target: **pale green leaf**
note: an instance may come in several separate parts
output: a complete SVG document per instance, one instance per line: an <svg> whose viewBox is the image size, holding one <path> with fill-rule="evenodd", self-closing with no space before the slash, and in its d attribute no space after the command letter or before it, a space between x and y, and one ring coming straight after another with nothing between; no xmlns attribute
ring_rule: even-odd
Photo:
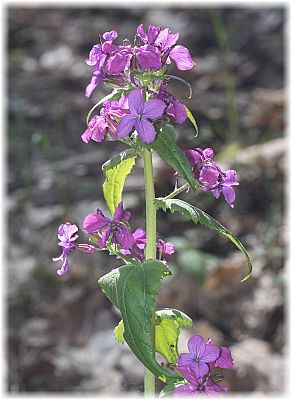
<svg viewBox="0 0 292 400"><path fill-rule="evenodd" d="M112 216L115 210L120 202L121 202L123 189L126 177L131 172L132 168L135 163L136 155L134 157L122 160L119 164L114 167L110 169L106 169L104 172L106 179L103 185L104 198L105 198L109 210Z"/></svg>
<svg viewBox="0 0 292 400"><path fill-rule="evenodd" d="M186 111L188 119L190 120L195 129L196 133L195 137L197 137L199 133L199 130L195 119L193 115L189 109L185 106Z"/></svg>
<svg viewBox="0 0 292 400"><path fill-rule="evenodd" d="M191 328L193 323L191 319L187 315L182 312L178 310L172 309L165 309L156 311L156 318L155 341L156 351L162 355L170 364L175 364L178 357L179 356L177 346L179 334L181 328Z"/></svg>

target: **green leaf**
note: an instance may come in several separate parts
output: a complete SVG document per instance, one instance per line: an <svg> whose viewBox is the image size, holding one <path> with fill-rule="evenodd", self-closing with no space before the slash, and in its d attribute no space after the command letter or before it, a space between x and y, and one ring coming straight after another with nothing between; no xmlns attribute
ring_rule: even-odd
<svg viewBox="0 0 292 400"><path fill-rule="evenodd" d="M143 363L145 367L158 377L165 382L177 380L178 376L166 371L159 365L155 359L155 354L154 343L152 335L152 320L155 309L155 302L158 287L164 274L165 267L162 262L155 260L149 260L139 265L129 264L116 269L99 279L99 283L102 289L114 305L118 307L121 313L124 324L124 339L138 359Z"/></svg>
<svg viewBox="0 0 292 400"><path fill-rule="evenodd" d="M197 137L199 133L199 130L195 119L193 115L189 109L185 106L186 111L188 119L190 120L193 125L195 129L196 133L195 137Z"/></svg>
<svg viewBox="0 0 292 400"><path fill-rule="evenodd" d="M196 188L197 185L193 176L192 170L190 164L183 151L176 145L174 137L175 137L175 133L174 128L170 125L164 125L159 128L155 140L151 143L151 147L177 172L189 183L192 188Z"/></svg>
<svg viewBox="0 0 292 400"><path fill-rule="evenodd" d="M180 334L180 328L191 328L193 323L191 319L187 315L180 311L175 309L164 309L156 311L155 328L155 342L156 352L160 353L168 362L174 364L179 356L177 347L179 332ZM124 327L123 320L121 320L114 330L114 336L120 343L124 344Z"/></svg>
<svg viewBox="0 0 292 400"><path fill-rule="evenodd" d="M122 344L124 344L125 340L124 339L124 326L123 321L122 319L114 329L114 337Z"/></svg>
<svg viewBox="0 0 292 400"><path fill-rule="evenodd" d="M112 216L115 210L120 202L122 198L122 193L126 177L131 172L132 168L135 163L136 156L130 158L122 160L119 164L114 167L110 169L105 170L104 172L106 179L103 185L104 198L105 198L109 210Z"/></svg>
<svg viewBox="0 0 292 400"><path fill-rule="evenodd" d="M156 311L156 318L155 341L156 351L162 355L169 363L174 364L179 356L177 347L179 332L180 334L180 328L191 328L193 324L191 319L187 315L182 312L178 310L172 309L165 309Z"/></svg>
<svg viewBox="0 0 292 400"><path fill-rule="evenodd" d="M165 212L168 208L172 213L178 212L184 215L187 219L191 220L196 224L200 223L202 225L212 229L224 235L232 241L235 245L245 256L247 261L248 267L248 272L244 278L240 281L242 282L250 278L252 271L252 265L248 254L245 248L241 242L228 230L216 220L203 211L181 200L177 199L170 199L158 198L155 200L157 208L162 208Z"/></svg>
<svg viewBox="0 0 292 400"><path fill-rule="evenodd" d="M103 164L102 167L102 171L104 172L109 170L115 167L121 163L122 161L130 158L134 158L137 154L137 153L135 149L127 149L114 156Z"/></svg>

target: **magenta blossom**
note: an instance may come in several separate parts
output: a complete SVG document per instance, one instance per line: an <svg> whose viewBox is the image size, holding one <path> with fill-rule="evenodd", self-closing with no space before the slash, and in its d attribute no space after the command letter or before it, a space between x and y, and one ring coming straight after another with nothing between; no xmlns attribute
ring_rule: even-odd
<svg viewBox="0 0 292 400"><path fill-rule="evenodd" d="M226 347L220 347L220 354L218 359L211 363L209 363L210 368L215 368L217 367L226 369L228 368L232 368L234 364L231 354L230 350Z"/></svg>
<svg viewBox="0 0 292 400"><path fill-rule="evenodd" d="M174 244L170 242L165 242L161 239L160 238L157 242L158 258L160 261L164 255L170 255L174 253L175 252L174 248Z"/></svg>
<svg viewBox="0 0 292 400"><path fill-rule="evenodd" d="M134 241L133 245L128 250L122 249L120 252L125 255L130 255L134 258L140 261L144 261L144 250L146 246L146 233L144 229L142 228L137 228L132 234Z"/></svg>
<svg viewBox="0 0 292 400"><path fill-rule="evenodd" d="M159 91L157 95L157 99L164 101L166 105L166 108L164 112L167 115L174 118L175 122L179 124L182 124L187 118L186 108L182 102L176 99L176 97L171 94L171 93L167 91L166 85L162 84L159 89Z"/></svg>
<svg viewBox="0 0 292 400"><path fill-rule="evenodd" d="M113 220L105 216L99 208L96 213L89 214L84 220L83 225L83 229L88 233L101 233L101 238L99 239L98 246L100 248L105 248L107 243L111 235L111 241L112 243L120 245L121 249L125 249L128 250L134 244L134 240L132 235L129 229L124 223L129 221L131 214L130 212L124 210L122 202L120 202L114 213Z"/></svg>
<svg viewBox="0 0 292 400"><path fill-rule="evenodd" d="M222 171L220 167L213 161L214 151L210 148L203 149L195 148L196 149L186 151L186 155L193 169L194 176L202 185L202 190L211 191L214 197L218 198L222 192L227 203L233 208L233 203L235 200L235 191L232 186L238 185L236 171L232 170Z"/></svg>
<svg viewBox="0 0 292 400"><path fill-rule="evenodd" d="M144 103L143 97L143 93L142 89L138 88L131 91L128 97L128 105L130 110L130 114L123 116L120 121L117 127L117 135L119 138L123 138L129 135L132 130L136 129L142 141L146 143L149 143L153 141L156 135L156 132L153 125L149 121L149 119L154 119L162 116L165 108L165 104L163 101L156 99L151 99Z"/></svg>
<svg viewBox="0 0 292 400"><path fill-rule="evenodd" d="M183 376L189 383L184 385L181 385L175 388L173 394L174 397L192 397L198 395L215 396L220 393L227 392L228 388L220 385L214 382L211 376L208 375L203 378L197 378L193 371L187 367L185 368L180 368L179 370Z"/></svg>
<svg viewBox="0 0 292 400"><path fill-rule="evenodd" d="M220 349L216 346L205 342L205 340L200 336L194 336L189 339L188 343L188 347L189 353L182 353L177 361L178 369L183 368L189 368L195 375L197 379L201 378L208 373L210 368L209 364L218 359L220 354Z"/></svg>
<svg viewBox="0 0 292 400"><path fill-rule="evenodd" d="M66 224L61 224L58 229L58 239L60 240L58 244L63 249L61 255L52 259L54 262L57 261L62 260L62 264L61 268L57 270L57 274L59 275L63 275L67 272L68 268L68 263L69 253L74 249L75 245L74 243L78 236L76 233L78 232L78 227L74 224L72 224L68 222L64 223Z"/></svg>
<svg viewBox="0 0 292 400"><path fill-rule="evenodd" d="M179 34L174 34L167 28L163 29L162 28L151 25L150 24L147 35L144 30L143 23L137 29L137 34L141 39L144 43L147 43L157 47L157 49L161 52L161 56L162 60L168 64L173 60L179 70L189 70L196 65L191 56L188 49L181 45L176 45L176 43L179 38Z"/></svg>
<svg viewBox="0 0 292 400"><path fill-rule="evenodd" d="M98 142L102 142L106 138L117 139L116 130L118 124L117 119L119 119L123 116L129 114L128 106L128 102L127 97L123 96L117 101L105 101L100 111L100 115L96 115L90 120L88 128L84 132L81 137L84 142L87 143L91 140Z"/></svg>
<svg viewBox="0 0 292 400"><path fill-rule="evenodd" d="M92 78L90 83L87 87L85 91L85 96L90 97L93 91L101 82L105 80L106 77L104 71L104 64L107 58L107 54L102 47L106 44L111 45L113 41L117 36L117 32L115 31L110 32L105 32L103 36L105 42L103 45L99 44L93 46L86 61L87 65L92 66L93 72Z"/></svg>

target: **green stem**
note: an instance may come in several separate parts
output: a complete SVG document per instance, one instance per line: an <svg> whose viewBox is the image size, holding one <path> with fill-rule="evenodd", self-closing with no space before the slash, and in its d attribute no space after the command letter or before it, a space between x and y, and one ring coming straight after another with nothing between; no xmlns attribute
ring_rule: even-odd
<svg viewBox="0 0 292 400"><path fill-rule="evenodd" d="M187 183L185 184L179 188L175 190L171 193L165 197L163 198L166 199L170 199L175 197L182 192L190 188L190 185Z"/></svg>
<svg viewBox="0 0 292 400"><path fill-rule="evenodd" d="M145 255L146 259L156 259L156 209L154 201L155 199L154 178L153 176L152 155L150 151L144 148L143 154L144 164L145 195L146 203L146 233L147 243L145 251ZM145 368L144 379L144 392L145 396L155 396L155 376L149 370ZM151 332L154 345L155 347L155 311L152 317L152 330Z"/></svg>

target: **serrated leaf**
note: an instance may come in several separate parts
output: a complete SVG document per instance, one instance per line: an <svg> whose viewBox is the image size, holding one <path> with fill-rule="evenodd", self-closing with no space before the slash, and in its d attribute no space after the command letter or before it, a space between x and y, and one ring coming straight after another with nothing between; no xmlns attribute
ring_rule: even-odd
<svg viewBox="0 0 292 400"><path fill-rule="evenodd" d="M114 305L118 307L121 313L124 325L124 339L138 359L144 364L144 366L163 381L175 381L179 377L165 370L159 365L155 359L154 339L152 336L152 320L155 309L155 303L158 287L164 274L165 267L162 262L155 260L147 260L143 264L137 265L130 264L116 269L99 279L99 283L102 289Z"/></svg>
<svg viewBox="0 0 292 400"><path fill-rule="evenodd" d="M130 158L134 158L137 154L136 150L134 149L127 149L114 156L107 161L102 165L102 171L105 172L115 167L121 163L122 161Z"/></svg>
<svg viewBox="0 0 292 400"><path fill-rule="evenodd" d="M122 344L124 344L125 340L124 339L124 326L123 321L122 319L114 329L114 337Z"/></svg>
<svg viewBox="0 0 292 400"><path fill-rule="evenodd" d="M177 199L171 199L157 198L155 201L157 208L162 208L165 212L168 208L172 213L177 212L184 215L187 219L191 220L196 224L200 223L202 225L212 229L224 235L235 244L235 245L245 256L247 261L248 267L248 272L244 278L240 281L242 282L250 278L252 271L252 265L248 253L243 245L232 233L216 220L209 215L205 212L200 209L193 206L184 201Z"/></svg>
<svg viewBox="0 0 292 400"><path fill-rule="evenodd" d="M113 168L104 171L104 176L105 174L106 179L103 185L104 198L105 198L109 210L112 216L115 210L120 202L122 198L122 193L126 177L131 172L132 168L135 163L136 156L131 158L122 160L118 165Z"/></svg>
<svg viewBox="0 0 292 400"><path fill-rule="evenodd" d="M159 128L155 140L151 144L151 146L163 159L166 162L188 182L192 188L196 188L197 185L194 178L190 164L184 153L176 144L174 139L175 135L174 128L170 125L164 125Z"/></svg>
<svg viewBox="0 0 292 400"><path fill-rule="evenodd" d="M199 133L199 130L195 119L193 115L189 109L185 106L186 111L187 115L188 118L194 127L196 132L195 138L196 137L197 137Z"/></svg>
<svg viewBox="0 0 292 400"><path fill-rule="evenodd" d="M177 346L179 334L181 328L191 328L193 324L191 319L187 315L182 312L178 310L172 309L165 309L156 311L156 320L155 339L155 343L156 351L162 355L169 363L174 364L179 356Z"/></svg>

